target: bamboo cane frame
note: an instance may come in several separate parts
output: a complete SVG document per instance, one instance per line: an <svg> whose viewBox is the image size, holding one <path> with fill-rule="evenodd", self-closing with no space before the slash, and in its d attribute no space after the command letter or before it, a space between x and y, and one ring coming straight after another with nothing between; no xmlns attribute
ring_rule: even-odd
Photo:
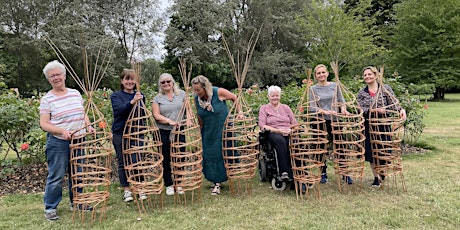
<svg viewBox="0 0 460 230"><path fill-rule="evenodd" d="M313 186L313 194L317 193L315 197L319 200L321 196L320 190L321 168L325 163L327 151L327 143L328 143L326 127L324 118L320 116L318 104L319 99L311 88L312 85L311 76L312 69L307 69L307 75L308 81L304 92L295 110L295 115L298 125L291 128L290 146L289 144L291 162L297 199L302 199L309 194L310 186Z"/></svg>
<svg viewBox="0 0 460 230"><path fill-rule="evenodd" d="M257 31L254 31L249 40L244 57L240 57L237 51L237 59L235 63L235 58L231 52L225 37L223 37L223 43L230 61L235 78L238 85L238 90L237 101L233 104L225 121L222 137L223 141L223 154L224 162L229 180L229 185L232 195L237 195L244 185L244 191L247 195L251 195L252 189L250 181L254 176L257 169L259 152L258 145L258 136L255 130L257 126L257 122L251 108L248 104L244 97L242 88L245 80L256 44L260 34L261 28ZM239 62L244 59L244 64Z"/></svg>
<svg viewBox="0 0 460 230"><path fill-rule="evenodd" d="M90 206L94 209L89 213L92 222L99 216L99 221L106 217L106 207L109 196L111 165L112 148L110 148L112 136L104 116L95 104L93 100L93 95L102 79L105 75L113 52L114 46L104 42L100 44L96 60L93 69L90 69L90 65L88 61L88 56L85 48L82 49L84 64L84 82L80 79L58 47L52 42L50 38L45 37L46 42L49 44L58 57L61 62L65 64L69 74L75 81L87 96L87 100L84 110L90 120L90 124L75 131L71 138L70 149L70 158L69 162L70 166L71 177L73 197L73 209L72 220L74 221L77 214L84 223L87 211L77 208Z"/></svg>
<svg viewBox="0 0 460 230"><path fill-rule="evenodd" d="M171 133L171 166L173 173L173 179L175 188L181 187L184 195L175 194L175 200L187 206L187 195L190 196L191 202L193 204L196 196L199 203L201 200L201 190L203 174L202 171L202 163L203 159L202 154L202 139L199 125L191 104L191 98L189 95L192 68L191 64L187 75L187 68L185 59L180 59L179 68L184 86L186 96L178 116L175 120L178 125L174 127Z"/></svg>
<svg viewBox="0 0 460 230"><path fill-rule="evenodd" d="M163 160L162 151L162 145L159 130L153 118L152 113L146 106L143 100L139 100L133 107L127 120L123 133L123 153L124 165L127 177L131 190L136 198L140 194L144 194L148 197L146 201L149 206L155 205L163 207L163 196L161 196L164 185L163 176L163 168L162 164ZM135 70L137 83L137 92L140 92L140 73L141 69L140 64L133 64L133 69ZM140 213L147 213L143 200L135 200Z"/></svg>
<svg viewBox="0 0 460 230"><path fill-rule="evenodd" d="M364 132L364 122L363 111L359 105L354 94L345 87L340 81L338 71L339 73L338 62L331 62L331 66L334 72L336 84L336 87L333 99L332 110L337 112L337 115L331 120L333 139L333 157L335 173L337 176L337 183L340 192L347 191L349 187L345 178L349 177L353 179L353 189L362 189L364 173L364 168L365 160L364 155L365 151L364 144L365 137ZM349 113L347 114L342 113L341 110L345 110ZM343 96L343 101L337 97L341 95Z"/></svg>
<svg viewBox="0 0 460 230"><path fill-rule="evenodd" d="M381 177L386 179L382 180L381 189L385 189L385 188L398 190L398 184L401 183L402 191L407 191L403 173L401 142L402 142L400 135L402 131L404 122L399 112L402 109L397 98L395 97L394 93L385 88L383 83L384 69L382 66L378 75L379 88L370 106L368 122L369 120L369 129L371 140L370 140L373 158L374 168Z"/></svg>

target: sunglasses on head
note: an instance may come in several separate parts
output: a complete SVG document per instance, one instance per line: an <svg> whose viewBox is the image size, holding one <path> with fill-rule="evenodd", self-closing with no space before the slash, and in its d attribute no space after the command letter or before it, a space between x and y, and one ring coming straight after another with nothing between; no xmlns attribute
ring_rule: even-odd
<svg viewBox="0 0 460 230"><path fill-rule="evenodd" d="M164 81L159 82L162 84L169 83L167 84L171 83L171 80L166 80Z"/></svg>

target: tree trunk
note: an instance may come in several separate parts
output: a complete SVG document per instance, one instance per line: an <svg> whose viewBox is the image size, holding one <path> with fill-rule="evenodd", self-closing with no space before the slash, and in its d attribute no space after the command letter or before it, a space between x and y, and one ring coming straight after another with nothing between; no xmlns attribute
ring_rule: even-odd
<svg viewBox="0 0 460 230"><path fill-rule="evenodd" d="M433 94L433 100L444 100L445 92L445 88L440 87L436 87L435 90L435 92Z"/></svg>

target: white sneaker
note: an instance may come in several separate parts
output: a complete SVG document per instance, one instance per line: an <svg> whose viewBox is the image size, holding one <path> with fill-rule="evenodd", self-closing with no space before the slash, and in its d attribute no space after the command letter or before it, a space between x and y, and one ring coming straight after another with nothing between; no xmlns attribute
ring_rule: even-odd
<svg viewBox="0 0 460 230"><path fill-rule="evenodd" d="M167 187L166 188L166 195L170 196L174 195L174 186L172 185Z"/></svg>
<svg viewBox="0 0 460 230"><path fill-rule="evenodd" d="M133 201L133 196L131 191L124 191L123 200L126 202Z"/></svg>
<svg viewBox="0 0 460 230"><path fill-rule="evenodd" d="M147 195L143 193L140 193L139 196L139 200L144 200L148 199Z"/></svg>
<svg viewBox="0 0 460 230"><path fill-rule="evenodd" d="M184 193L183 189L181 188L183 187L177 187L177 192L179 195L183 195Z"/></svg>

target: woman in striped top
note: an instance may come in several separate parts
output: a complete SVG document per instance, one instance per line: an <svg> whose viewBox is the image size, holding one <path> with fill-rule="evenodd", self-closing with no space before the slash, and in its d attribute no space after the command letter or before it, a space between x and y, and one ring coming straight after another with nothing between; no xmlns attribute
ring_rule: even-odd
<svg viewBox="0 0 460 230"><path fill-rule="evenodd" d="M72 208L72 200L73 196L69 162L70 154L69 144L72 135L80 135L85 133L84 129L74 133L78 130L89 125L89 120L85 113L83 105L84 102L81 95L77 90L65 87L66 73L65 66L57 61L51 61L44 67L43 72L46 78L53 88L45 95L41 98L40 105L40 125L43 130L47 132L46 149L45 151L48 168L48 173L44 195L45 213L45 219L52 221L58 219L57 211L57 207L62 198L62 184L66 171L68 172L69 184L69 196ZM88 205L87 209L92 209Z"/></svg>

